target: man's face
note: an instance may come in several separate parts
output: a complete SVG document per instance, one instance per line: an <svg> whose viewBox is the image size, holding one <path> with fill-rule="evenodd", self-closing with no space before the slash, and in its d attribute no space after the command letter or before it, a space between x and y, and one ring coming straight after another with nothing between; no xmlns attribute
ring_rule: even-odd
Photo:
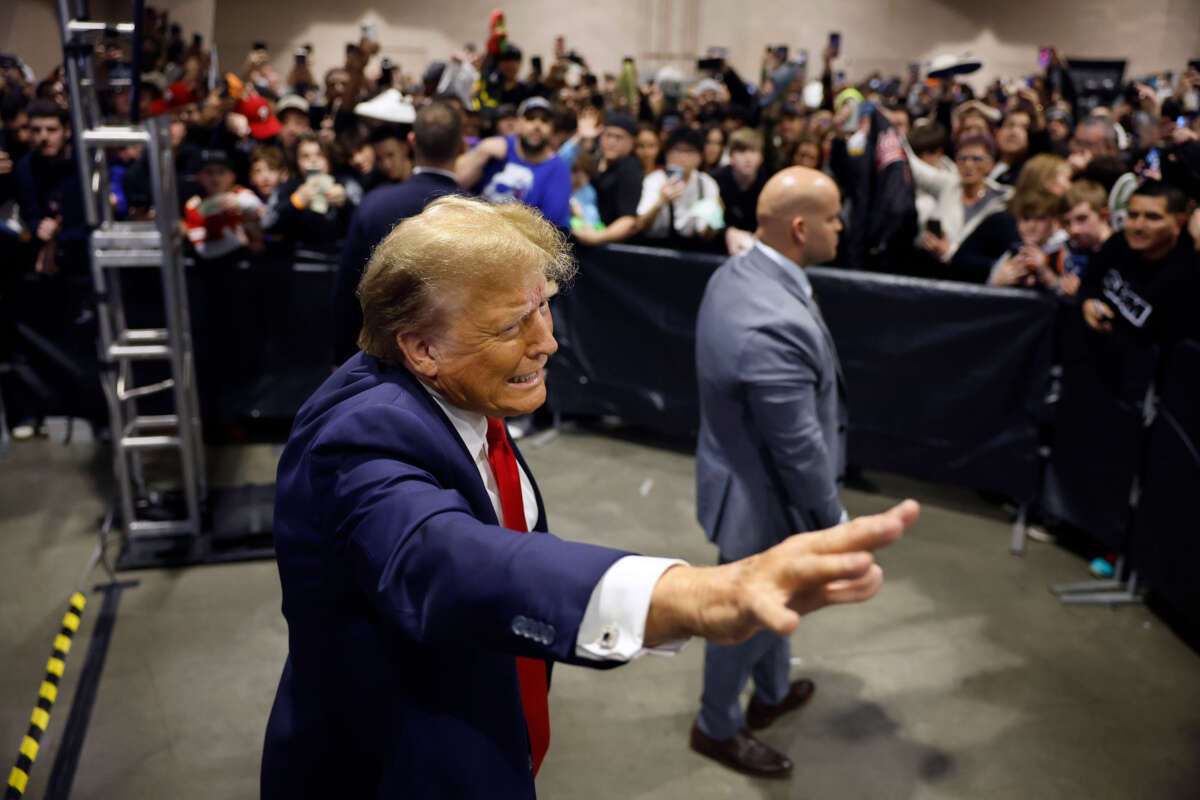
<svg viewBox="0 0 1200 800"><path fill-rule="evenodd" d="M520 121L516 116L501 117L496 122L496 134L500 136L512 136L518 134L520 127Z"/></svg>
<svg viewBox="0 0 1200 800"><path fill-rule="evenodd" d="M32 148L42 156L46 158L57 158L64 150L67 136L65 127L57 117L37 117L30 120L30 136Z"/></svg>
<svg viewBox="0 0 1200 800"><path fill-rule="evenodd" d="M325 90L327 101L331 101L343 98L349 83L349 74L342 70L336 70L327 76Z"/></svg>
<svg viewBox="0 0 1200 800"><path fill-rule="evenodd" d="M1070 149L1072 153L1087 153L1094 157L1112 154L1116 150L1106 139L1103 127L1096 125L1081 125L1076 128L1075 133L1070 143Z"/></svg>
<svg viewBox="0 0 1200 800"><path fill-rule="evenodd" d="M733 172L743 180L750 180L757 174L763 162L763 155L761 151L752 149L743 149L730 153L730 162Z"/></svg>
<svg viewBox="0 0 1200 800"><path fill-rule="evenodd" d="M518 76L521 64L521 59L503 59L497 63L497 70L503 77L507 81L511 82L516 80Z"/></svg>
<svg viewBox="0 0 1200 800"><path fill-rule="evenodd" d="M1107 227L1103 216L1085 202L1081 202L1067 212L1064 218L1064 224L1072 244L1078 249L1090 251L1098 250L1106 238Z"/></svg>
<svg viewBox="0 0 1200 800"><path fill-rule="evenodd" d="M1070 129L1066 121L1057 118L1049 120L1046 124L1046 129L1049 137L1052 141L1057 142L1066 141L1070 133Z"/></svg>
<svg viewBox="0 0 1200 800"><path fill-rule="evenodd" d="M27 115L24 111L20 111L14 117L7 129L9 133L10 138L14 139L23 146L28 147L31 140L31 132L30 121Z"/></svg>
<svg viewBox="0 0 1200 800"><path fill-rule="evenodd" d="M356 149L350 158L350 163L359 174L365 175L371 171L375 165L375 152L373 147L369 145L365 145Z"/></svg>
<svg viewBox="0 0 1200 800"><path fill-rule="evenodd" d="M1182 222L1179 215L1169 213L1167 209L1167 198L1133 195L1128 204L1125 233L1130 249L1141 254L1146 258L1153 260L1160 258L1173 249L1177 242L1182 228Z"/></svg>
<svg viewBox="0 0 1200 800"><path fill-rule="evenodd" d="M665 163L671 167L676 167L683 170L685 175L690 177L691 173L701 166L701 154L692 146L681 144L677 144L665 154Z"/></svg>
<svg viewBox="0 0 1200 800"><path fill-rule="evenodd" d="M805 230L806 234L804 260L806 264L824 264L832 262L837 253L838 237L843 227L839 214L841 207L840 193L831 181L827 181L821 188L814 209L804 214Z"/></svg>
<svg viewBox="0 0 1200 800"><path fill-rule="evenodd" d="M375 155L375 164L390 182L405 181L411 174L412 166L407 147L404 143L393 137L373 144Z"/></svg>
<svg viewBox="0 0 1200 800"><path fill-rule="evenodd" d="M195 176L205 195L209 197L228 192L234 187L236 175L233 170L223 164L214 163L205 165Z"/></svg>
<svg viewBox="0 0 1200 800"><path fill-rule="evenodd" d="M542 109L530 109L520 118L518 126L518 135L523 148L536 154L544 149L549 141L552 125L549 115Z"/></svg>
<svg viewBox="0 0 1200 800"><path fill-rule="evenodd" d="M633 151L634 138L631 134L622 128L615 126L608 126L603 129L600 138L601 150L604 158L610 162L616 161L629 155Z"/></svg>
<svg viewBox="0 0 1200 800"><path fill-rule="evenodd" d="M296 109L285 109L279 118L281 126L279 137L285 149L293 147L298 137L304 133L311 132L312 128L308 115Z"/></svg>
<svg viewBox="0 0 1200 800"><path fill-rule="evenodd" d="M1004 154L1019 154L1027 150L1029 142L1028 134L1030 123L1030 116L1023 112L1013 112L1008 114L996 135L996 144L999 151Z"/></svg>
<svg viewBox="0 0 1200 800"><path fill-rule="evenodd" d="M260 159L252 163L249 176L251 185L262 198L268 198L283 179L283 170L276 169L267 161Z"/></svg>
<svg viewBox="0 0 1200 800"><path fill-rule="evenodd" d="M531 270L515 277L506 277L467 288L461 296L449 299L451 320L432 348L437 367L434 387L453 405L492 417L506 417L532 413L545 402L544 368L548 359L557 349L548 302L550 294L546 279L539 270Z"/></svg>
<svg viewBox="0 0 1200 800"><path fill-rule="evenodd" d="M794 142L804 134L805 122L804 118L793 115L786 115L780 118L778 129L781 140L785 142Z"/></svg>

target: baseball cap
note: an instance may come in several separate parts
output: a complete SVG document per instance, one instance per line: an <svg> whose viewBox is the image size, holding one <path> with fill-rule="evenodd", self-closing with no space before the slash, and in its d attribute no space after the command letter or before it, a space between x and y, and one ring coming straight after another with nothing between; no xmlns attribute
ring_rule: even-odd
<svg viewBox="0 0 1200 800"><path fill-rule="evenodd" d="M153 115L161 114L195 102L196 98L190 86L182 81L174 81L164 90L162 97L155 100L151 103L150 112Z"/></svg>
<svg viewBox="0 0 1200 800"><path fill-rule="evenodd" d="M539 96L533 96L522 101L517 110L518 116L523 117L529 110L541 110L549 114L553 111L550 103L546 98Z"/></svg>
<svg viewBox="0 0 1200 800"><path fill-rule="evenodd" d="M310 105L306 99L296 94L286 94L280 98L276 104L275 110L276 116L282 116L283 112L290 110L294 110L302 113L307 116L310 112Z"/></svg>
<svg viewBox="0 0 1200 800"><path fill-rule="evenodd" d="M227 167L230 169L235 169L234 161L227 151L221 148L205 148L197 150L191 161L191 172L198 172L204 167L211 164L219 164Z"/></svg>
<svg viewBox="0 0 1200 800"><path fill-rule="evenodd" d="M613 111L606 114L604 124L607 127L617 127L623 129L632 136L637 136L637 127L636 123L632 117L624 112L617 111Z"/></svg>
<svg viewBox="0 0 1200 800"><path fill-rule="evenodd" d="M273 114L267 101L262 96L251 96L239 101L235 107L235 111L247 118L252 136L258 140L267 139L279 133L282 127L278 118Z"/></svg>

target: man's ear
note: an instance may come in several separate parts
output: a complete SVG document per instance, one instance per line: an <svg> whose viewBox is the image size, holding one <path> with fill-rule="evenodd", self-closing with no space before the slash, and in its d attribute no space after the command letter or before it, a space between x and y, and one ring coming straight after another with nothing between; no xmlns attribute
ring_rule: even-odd
<svg viewBox="0 0 1200 800"><path fill-rule="evenodd" d="M807 234L804 216L797 216L792 219L791 230L793 238L797 245L802 249L806 246Z"/></svg>
<svg viewBox="0 0 1200 800"><path fill-rule="evenodd" d="M410 154L415 154L416 146L416 139L414 131L409 131L406 136L406 142Z"/></svg>
<svg viewBox="0 0 1200 800"><path fill-rule="evenodd" d="M402 355L408 368L418 375L430 379L436 378L438 374L438 350L425 334L411 331L396 334L397 347Z"/></svg>

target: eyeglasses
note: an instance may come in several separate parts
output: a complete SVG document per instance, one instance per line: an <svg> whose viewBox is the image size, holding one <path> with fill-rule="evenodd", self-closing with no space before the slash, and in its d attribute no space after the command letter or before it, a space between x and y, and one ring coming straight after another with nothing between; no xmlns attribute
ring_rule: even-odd
<svg viewBox="0 0 1200 800"><path fill-rule="evenodd" d="M961 154L956 157L956 161L960 163L983 163L989 160L989 156L979 155Z"/></svg>

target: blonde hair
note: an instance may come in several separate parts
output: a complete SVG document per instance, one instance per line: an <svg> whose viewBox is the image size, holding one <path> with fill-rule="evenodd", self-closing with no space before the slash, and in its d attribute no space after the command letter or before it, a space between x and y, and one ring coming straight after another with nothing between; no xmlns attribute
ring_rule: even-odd
<svg viewBox="0 0 1200 800"><path fill-rule="evenodd" d="M1102 213L1108 209L1108 194L1100 184L1089 180L1078 180L1073 183L1065 196L1067 211L1084 202L1097 213Z"/></svg>
<svg viewBox="0 0 1200 800"><path fill-rule="evenodd" d="M420 214L403 221L375 248L356 291L363 311L363 326L358 339L359 348L386 363L401 361L396 336L406 332L438 333L446 322L446 296L491 286L540 268L548 280L564 285L577 270L564 235L535 210L520 203L493 204L455 194L435 200Z"/></svg>
<svg viewBox="0 0 1200 800"><path fill-rule="evenodd" d="M1034 192L1045 191L1046 184L1060 171L1070 166L1065 159L1049 154L1039 154L1029 159L1020 171L1014 190L1015 196Z"/></svg>

